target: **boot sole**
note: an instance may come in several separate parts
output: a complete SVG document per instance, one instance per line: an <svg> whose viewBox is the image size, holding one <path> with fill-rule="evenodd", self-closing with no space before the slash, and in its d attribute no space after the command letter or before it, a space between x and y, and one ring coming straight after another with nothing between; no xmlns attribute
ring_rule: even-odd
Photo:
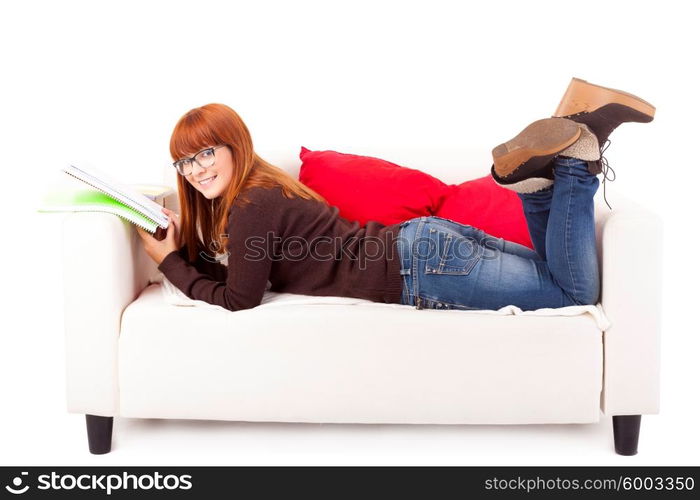
<svg viewBox="0 0 700 500"><path fill-rule="evenodd" d="M512 139L496 147L492 151L494 171L501 178L510 175L529 160L538 157L549 157L555 155L575 142L580 137L581 131L577 123L563 118L549 118L534 121Z"/></svg>
<svg viewBox="0 0 700 500"><path fill-rule="evenodd" d="M607 105L616 104L630 108L635 111L642 114L641 121L647 122L652 120L655 114L656 108L646 101L630 93L590 83L581 79L573 77L553 116L560 117L574 115L585 112L590 113Z"/></svg>

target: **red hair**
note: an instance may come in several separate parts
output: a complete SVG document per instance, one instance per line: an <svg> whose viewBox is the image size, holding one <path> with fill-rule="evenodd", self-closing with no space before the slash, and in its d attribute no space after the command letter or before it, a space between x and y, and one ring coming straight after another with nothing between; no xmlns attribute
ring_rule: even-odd
<svg viewBox="0 0 700 500"><path fill-rule="evenodd" d="M255 153L248 128L236 112L224 104L212 103L190 110L178 120L170 139L170 153L174 161L190 156L205 148L220 144L226 144L231 152L233 167L233 175L230 183L219 197L210 201L191 185L184 176L178 175L181 227L178 246L186 245L188 249L188 261L194 262L198 254L203 251L212 258L216 254L225 252L227 240L227 216L233 203L244 205L248 202L243 192L253 187L281 187L286 198L297 197L316 200L326 203L325 199L280 168L268 163ZM197 226L201 231L201 237L198 233Z"/></svg>

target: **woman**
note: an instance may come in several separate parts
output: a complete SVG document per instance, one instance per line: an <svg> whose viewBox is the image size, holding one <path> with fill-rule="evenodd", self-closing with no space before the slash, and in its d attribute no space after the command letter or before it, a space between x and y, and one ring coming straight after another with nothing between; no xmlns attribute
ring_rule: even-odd
<svg viewBox="0 0 700 500"><path fill-rule="evenodd" d="M169 146L178 174L181 216L164 208L171 221L165 239L160 241L138 228L147 252L167 278L187 296L235 311L259 306L265 290L312 295L357 297L373 301L439 309L496 309L512 304L524 310L596 303L600 290L595 236L593 200L605 162L600 155L600 146L621 122L651 122L655 107L632 95L573 78L553 118L533 122L517 136L493 150L494 163L490 170L495 182L519 195L535 250L490 235L474 227L435 216L417 218L387 226L371 221L363 228L338 216L339 209L328 205L322 197L281 170L260 158L254 151L247 127L233 109L221 104L211 104L190 110L176 124ZM218 262L228 257L228 266Z"/></svg>

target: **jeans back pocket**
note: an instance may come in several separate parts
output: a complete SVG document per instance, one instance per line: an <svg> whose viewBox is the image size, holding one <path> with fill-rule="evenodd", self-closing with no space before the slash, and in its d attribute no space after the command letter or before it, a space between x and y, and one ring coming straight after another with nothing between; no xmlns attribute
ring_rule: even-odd
<svg viewBox="0 0 700 500"><path fill-rule="evenodd" d="M425 274L468 275L481 258L483 249L476 239L454 232L442 227L433 227L427 226L428 230L426 234L429 242L429 251L426 260Z"/></svg>

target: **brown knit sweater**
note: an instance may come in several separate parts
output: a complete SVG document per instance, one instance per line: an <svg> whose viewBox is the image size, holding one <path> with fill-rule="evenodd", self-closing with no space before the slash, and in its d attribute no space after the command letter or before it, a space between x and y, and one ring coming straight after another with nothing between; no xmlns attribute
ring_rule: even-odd
<svg viewBox="0 0 700 500"><path fill-rule="evenodd" d="M269 279L270 291L322 296L341 296L361 298L377 302L400 303L402 288L399 256L396 247L399 225L384 225L370 220L364 227L340 217L338 208L319 201L285 197L280 187L270 188L255 187L245 192L250 203L243 206L234 202L228 217L228 266L210 262L214 256L199 257L193 265L186 260L186 247L168 254L157 268L188 297L224 307L233 311L251 308L260 304Z"/></svg>

